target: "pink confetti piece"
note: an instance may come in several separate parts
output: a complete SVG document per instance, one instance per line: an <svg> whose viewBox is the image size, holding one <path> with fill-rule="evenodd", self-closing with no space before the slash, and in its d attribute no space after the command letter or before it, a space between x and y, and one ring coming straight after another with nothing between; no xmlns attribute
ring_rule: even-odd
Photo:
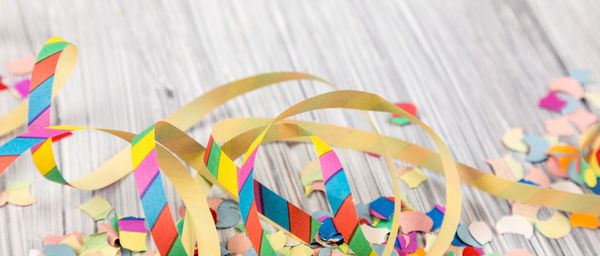
<svg viewBox="0 0 600 256"><path fill-rule="evenodd" d="M515 249L505 253L503 256L535 256L535 255L528 251L523 249Z"/></svg>
<svg viewBox="0 0 600 256"><path fill-rule="evenodd" d="M116 247L117 247L116 241L119 237L117 233L113 228L112 225L104 223L98 223L98 233L106 232L106 235L107 241L111 246Z"/></svg>
<svg viewBox="0 0 600 256"><path fill-rule="evenodd" d="M13 88L18 94L18 98L19 97L22 99L27 98L27 97L29 93L30 85L30 81L29 79L25 79L16 83Z"/></svg>
<svg viewBox="0 0 600 256"><path fill-rule="evenodd" d="M578 99L582 98L584 94L584 91L582 85L576 80L570 77L561 77L551 81L549 86L550 90L554 92L557 91L564 92Z"/></svg>
<svg viewBox="0 0 600 256"><path fill-rule="evenodd" d="M582 108L579 109L573 113L566 116L568 120L572 122L578 129L581 133L587 130L587 128L598 121L597 117L593 114L589 112Z"/></svg>
<svg viewBox="0 0 600 256"><path fill-rule="evenodd" d="M554 156L550 156L546 162L546 169L552 174L558 177L566 178L569 175L565 172L567 171L563 171L560 166L559 160L558 158Z"/></svg>
<svg viewBox="0 0 600 256"><path fill-rule="evenodd" d="M11 73L15 75L22 75L30 73L33 69L36 60L36 56L31 55L20 59L19 59L7 62L6 67L7 65L7 70Z"/></svg>
<svg viewBox="0 0 600 256"><path fill-rule="evenodd" d="M569 122L569 120L566 115L556 119L551 120L547 120L544 122L545 128L547 132L549 135L560 136L570 136L574 133L574 129L573 128Z"/></svg>
<svg viewBox="0 0 600 256"><path fill-rule="evenodd" d="M525 176L522 178L525 180L533 182L541 186L542 187L548 187L550 183L550 179L549 179L548 175L538 168L532 166L529 173Z"/></svg>
<svg viewBox="0 0 600 256"><path fill-rule="evenodd" d="M567 102L559 98L555 92L549 92L544 98L540 99L539 104L540 107L548 109L552 111L559 112L567 103Z"/></svg>
<svg viewBox="0 0 600 256"><path fill-rule="evenodd" d="M223 201L223 199L221 198L209 198L207 199L207 203L209 207L209 208L215 211L217 211L219 206Z"/></svg>
<svg viewBox="0 0 600 256"><path fill-rule="evenodd" d="M490 165L496 176L497 176L501 178L513 181L516 181L508 165L505 161L504 159L500 158L498 159L487 159L486 162Z"/></svg>
<svg viewBox="0 0 600 256"><path fill-rule="evenodd" d="M373 157L379 158L382 157L378 154L376 154L369 152L365 152L366 154Z"/></svg>
<svg viewBox="0 0 600 256"><path fill-rule="evenodd" d="M423 212L415 211L404 211L403 213L402 211L398 217L399 226L403 234L408 234L414 231L418 231L427 232L431 231L433 224L433 220Z"/></svg>
<svg viewBox="0 0 600 256"><path fill-rule="evenodd" d="M538 213L541 208L541 206L540 206L529 204L518 202L513 202L512 207L512 211L513 215L517 215L530 218L537 219L537 215Z"/></svg>
<svg viewBox="0 0 600 256"><path fill-rule="evenodd" d="M229 252L237 255L238 254L244 255L252 246L251 242L248 238L245 233L237 233L228 241L227 245L227 249Z"/></svg>

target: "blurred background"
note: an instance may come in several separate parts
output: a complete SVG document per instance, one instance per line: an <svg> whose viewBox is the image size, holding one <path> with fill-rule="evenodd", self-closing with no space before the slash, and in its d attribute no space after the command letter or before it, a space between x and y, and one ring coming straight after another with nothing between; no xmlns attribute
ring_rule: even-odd
<svg viewBox="0 0 600 256"><path fill-rule="evenodd" d="M69 81L54 102L54 124L89 126L139 132L216 86L259 73L279 71L307 72L332 82L342 88L376 93L393 102L412 102L419 108L419 117L443 138L458 161L491 173L485 159L501 157L510 152L502 145L501 136L511 127L522 127L527 134L545 134L544 121L559 116L537 106L538 100L547 94L549 82L575 68L589 69L591 79L598 79L600 70L599 1L515 1L160 1L36 1L2 0L0 4L0 75L5 83L13 83L23 77L9 75L4 62L37 54L46 40L55 35L74 43L79 49L78 64ZM7 206L0 208L0 255L25 255L29 249L41 249L45 234L63 235L74 231L90 234L96 231L94 222L76 207L98 194L112 203L118 216L143 215L132 175L99 191L81 191L49 182L37 173L30 156L25 154L0 178L0 191L15 180L33 181L32 194L39 201L30 207ZM298 175L308 161L315 158L311 146L280 143L266 146L259 155L255 173L257 178L278 193L307 211L328 210L323 193L305 197ZM213 125L219 120L232 117L273 117L287 107L305 98L329 91L322 83L292 82L284 86L274 86L247 94L218 109L188 132L205 145ZM57 144L55 153L66 178L72 180L85 175L127 145L121 141L104 134L83 131ZM523 248L538 255L591 255L600 250L600 232L579 228L564 238L548 239L536 231L530 241L519 235L496 235L483 251L502 253L514 248ZM393 194L384 160L351 150L336 149L347 171L356 203L368 203L379 197ZM510 203L464 185L461 223L483 221L492 227L501 216L511 215ZM415 190L401 187L417 210L428 211L436 204L445 204L443 176L425 170L429 180ZM298 119L330 123L369 130L369 125L357 111L328 110L299 115ZM386 114L371 114L382 133L433 148L431 141L417 125L399 126L390 124ZM21 101L4 91L0 96L0 114L6 114ZM166 181L169 201L174 211L183 204ZM23 132L23 128L0 139L1 144ZM554 211L543 208L540 218L547 218ZM225 242L234 230L220 231ZM572 143L578 140L576 136L560 139ZM513 154L523 164L524 154ZM214 196L224 195L214 188Z"/></svg>

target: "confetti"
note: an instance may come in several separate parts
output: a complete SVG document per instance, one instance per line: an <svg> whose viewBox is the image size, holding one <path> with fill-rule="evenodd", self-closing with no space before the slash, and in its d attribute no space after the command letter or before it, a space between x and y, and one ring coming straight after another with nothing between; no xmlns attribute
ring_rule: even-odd
<svg viewBox="0 0 600 256"><path fill-rule="evenodd" d="M369 223L373 223L373 219L369 211L370 211L370 209L369 205L365 204L359 204L355 206L356 211L359 218L363 218L367 220Z"/></svg>
<svg viewBox="0 0 600 256"><path fill-rule="evenodd" d="M574 112L581 107L580 100L568 95L562 94L560 94L559 97L563 100L567 102L567 103L560 111L561 114L566 115L570 114Z"/></svg>
<svg viewBox="0 0 600 256"><path fill-rule="evenodd" d="M574 79L578 82L583 85L589 84L595 82L589 78L589 73L590 73L588 69L572 69L568 71L569 78L570 77Z"/></svg>
<svg viewBox="0 0 600 256"><path fill-rule="evenodd" d="M15 84L13 87L13 93L17 98L24 99L28 97L30 86L30 80L28 79L23 79Z"/></svg>
<svg viewBox="0 0 600 256"><path fill-rule="evenodd" d="M245 233L241 232L243 233L238 233L236 234L231 238L227 244L227 250L232 253L237 254L244 254L252 247L252 243L251 242L248 238Z"/></svg>
<svg viewBox="0 0 600 256"><path fill-rule="evenodd" d="M545 128L547 133L551 135L562 136L571 136L575 131L571 125L567 117L563 116L561 117L556 119L550 120L546 120L544 123Z"/></svg>
<svg viewBox="0 0 600 256"><path fill-rule="evenodd" d="M516 216L503 216L496 224L496 229L497 233L501 234L510 233L520 234L530 239L533 234L533 228L532 224L522 217Z"/></svg>
<svg viewBox="0 0 600 256"><path fill-rule="evenodd" d="M94 196L91 200L77 207L88 215L95 221L104 220L113 209L110 203L106 200L98 196Z"/></svg>
<svg viewBox="0 0 600 256"><path fill-rule="evenodd" d="M535 256L535 255L528 251L523 249L516 249L505 253L503 256Z"/></svg>
<svg viewBox="0 0 600 256"><path fill-rule="evenodd" d="M429 211L426 215L430 217L432 219L433 223L432 229L435 230L436 230L441 226L445 211L444 207L441 206L437 204L433 207L433 209Z"/></svg>
<svg viewBox="0 0 600 256"><path fill-rule="evenodd" d="M554 92L563 92L577 99L581 99L583 96L584 91L583 88L580 83L576 80L570 77L560 77L550 82L549 89Z"/></svg>
<svg viewBox="0 0 600 256"><path fill-rule="evenodd" d="M385 245L375 245L374 244L373 249L377 254L378 255L383 255L383 253L385 249ZM391 256L399 256L399 254L396 250L392 250Z"/></svg>
<svg viewBox="0 0 600 256"><path fill-rule="evenodd" d="M389 220L392 215L393 215L394 209L394 200L391 198L383 197L379 197L379 198L369 204L370 209L370 213L374 216L384 220Z"/></svg>
<svg viewBox="0 0 600 256"><path fill-rule="evenodd" d="M7 204L8 200L8 193L4 191L0 191L0 207L1 207Z"/></svg>
<svg viewBox="0 0 600 256"><path fill-rule="evenodd" d="M389 229L385 228L378 228L372 227L368 225L361 225L362 231L364 233L365 237L370 243L375 244L381 244L385 242L388 234L390 232Z"/></svg>
<svg viewBox="0 0 600 256"><path fill-rule="evenodd" d="M127 217L123 217L118 219L118 224L119 242L122 247L130 250L135 252L147 250L146 243L147 231L144 218Z"/></svg>
<svg viewBox="0 0 600 256"><path fill-rule="evenodd" d="M6 67L7 65L7 70L11 73L15 75L24 75L30 73L33 69L36 60L36 56L31 55L20 59L19 59L7 62Z"/></svg>
<svg viewBox="0 0 600 256"><path fill-rule="evenodd" d="M525 159L526 161L534 163L544 161L547 157L546 152L551 146L547 140L542 137L534 135L528 135L523 138L523 140L529 147L529 151Z"/></svg>
<svg viewBox="0 0 600 256"><path fill-rule="evenodd" d="M398 126L403 126L408 124L412 122L407 118L403 117L391 117L387 120L393 124L400 125Z"/></svg>
<svg viewBox="0 0 600 256"><path fill-rule="evenodd" d="M564 178L568 177L568 174L566 173L566 169L564 170L561 168L559 159L557 157L551 156L550 156L546 162L546 169L552 174L558 177L560 177Z"/></svg>
<svg viewBox="0 0 600 256"><path fill-rule="evenodd" d="M417 116L417 109L415 105L409 102L404 102L406 103L396 103L395 105L399 107L410 114L414 116ZM392 123L401 126L411 123L409 119L405 117L401 117L400 115L396 114L392 114L392 117L388 120Z"/></svg>
<svg viewBox="0 0 600 256"><path fill-rule="evenodd" d="M600 108L600 93L595 93L588 92L584 93L584 100L590 104L592 108Z"/></svg>
<svg viewBox="0 0 600 256"><path fill-rule="evenodd" d="M463 243L473 247L483 247L483 244L479 243L471 234L469 230L469 227L463 224L459 224L457 230L456 235Z"/></svg>
<svg viewBox="0 0 600 256"><path fill-rule="evenodd" d="M592 229L597 229L600 225L600 223L598 219L598 216L590 214L576 213L572 213L570 216L569 220L571 224L572 227L582 227Z"/></svg>
<svg viewBox="0 0 600 256"><path fill-rule="evenodd" d="M509 167L505 160L502 158L498 159L487 159L486 161L490 166L494 172L496 176L497 176L501 178L513 181L517 181L515 180L512 171Z"/></svg>
<svg viewBox="0 0 600 256"><path fill-rule="evenodd" d="M512 156L512 154L508 153L503 158L505 162L510 170L512 174L512 180L520 180L523 176L523 168L521 164L515 160Z"/></svg>
<svg viewBox="0 0 600 256"><path fill-rule="evenodd" d="M268 238L271 243L272 248L276 251L278 251L285 246L287 238L287 237L283 231L279 231L268 235Z"/></svg>
<svg viewBox="0 0 600 256"><path fill-rule="evenodd" d="M218 220L215 226L219 229L224 229L232 227L238 224L241 219L240 211L238 204L233 201L229 200L223 200L221 204L220 203L217 210Z"/></svg>
<svg viewBox="0 0 600 256"><path fill-rule="evenodd" d="M81 256L90 256L99 254L104 256L107 255L115 255L119 250L119 248L116 248L109 245L106 238L106 233L97 233L88 236L85 240L83 244Z"/></svg>
<svg viewBox="0 0 600 256"><path fill-rule="evenodd" d="M47 245L42 251L43 254L50 256L77 256L77 255L73 250L72 248L65 244L58 244L54 245Z"/></svg>
<svg viewBox="0 0 600 256"><path fill-rule="evenodd" d="M8 89L7 85L2 82L2 77L0 77L0 91L6 90Z"/></svg>
<svg viewBox="0 0 600 256"><path fill-rule="evenodd" d="M550 180L546 173L545 173L537 167L531 166L530 170L527 175L526 175L522 178L525 180L534 182L539 185L543 187L548 187L550 183Z"/></svg>
<svg viewBox="0 0 600 256"><path fill-rule="evenodd" d="M502 138L502 141L505 146L510 149L517 152L527 152L528 150L528 146L521 140L524 138L524 134L522 128L514 128L505 132Z"/></svg>
<svg viewBox="0 0 600 256"><path fill-rule="evenodd" d="M546 237L555 239L563 237L567 235L571 232L571 225L569 219L559 212L555 212L549 219L545 220L536 220L535 225L536 229Z"/></svg>
<svg viewBox="0 0 600 256"><path fill-rule="evenodd" d="M554 92L549 92L544 98L540 99L539 104L539 106L548 109L552 111L559 112L567 103L567 102L559 98L557 94Z"/></svg>
<svg viewBox="0 0 600 256"><path fill-rule="evenodd" d="M512 211L513 215L517 215L525 218L528 220L535 220L537 219L537 215L539 211L541 208L541 206L529 204L518 202L513 202L512 207Z"/></svg>
<svg viewBox="0 0 600 256"><path fill-rule="evenodd" d="M462 254L462 256L480 256L479 252L474 248L470 246L466 246L463 251Z"/></svg>
<svg viewBox="0 0 600 256"><path fill-rule="evenodd" d="M407 234L414 231L418 231L427 232L431 231L433 224L433 220L429 216L424 213L417 211L404 211L399 214L398 220L402 233Z"/></svg>
<svg viewBox="0 0 600 256"><path fill-rule="evenodd" d="M550 184L550 188L569 192L579 194L583 194L583 192L581 188L574 183L570 181L564 180L560 181L558 181L554 183Z"/></svg>
<svg viewBox="0 0 600 256"><path fill-rule="evenodd" d="M582 108L581 108L571 114L567 115L567 119L573 123L578 129L581 133L587 130L589 126L597 122L597 117L593 114L589 112Z"/></svg>
<svg viewBox="0 0 600 256"><path fill-rule="evenodd" d="M427 180L427 177L422 171L415 167L411 168L407 170L399 169L398 172L399 177L403 182L407 184L409 188L413 189L416 188L422 183Z"/></svg>
<svg viewBox="0 0 600 256"><path fill-rule="evenodd" d="M102 223L98 223L98 232L101 233L106 233L107 240L110 245L114 247L116 247L118 246L116 242L119 238L119 236L118 234L112 226L113 225Z"/></svg>
<svg viewBox="0 0 600 256"><path fill-rule="evenodd" d="M493 236L492 232L488 225L483 222L479 221L478 222L474 222L469 225L468 229L472 237L480 244L484 245L492 240L492 236Z"/></svg>
<svg viewBox="0 0 600 256"><path fill-rule="evenodd" d="M7 186L6 190L7 194L7 202L14 205L21 206L27 206L32 204L36 202L36 199L30 194L30 190L31 182L20 181L16 181Z"/></svg>

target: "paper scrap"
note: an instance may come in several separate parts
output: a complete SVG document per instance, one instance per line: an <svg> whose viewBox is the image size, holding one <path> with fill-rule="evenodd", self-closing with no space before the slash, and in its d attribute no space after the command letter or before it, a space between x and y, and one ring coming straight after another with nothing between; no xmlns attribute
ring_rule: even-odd
<svg viewBox="0 0 600 256"><path fill-rule="evenodd" d="M562 169L560 165L560 159L554 156L549 156L548 160L546 162L546 169L552 174L558 177L566 178L568 175L565 170Z"/></svg>
<svg viewBox="0 0 600 256"><path fill-rule="evenodd" d="M547 174L537 167L531 166L530 170L527 175L526 175L522 178L525 180L534 182L542 187L548 187L550 183L550 180Z"/></svg>
<svg viewBox="0 0 600 256"><path fill-rule="evenodd" d="M530 239L533 234L533 225L523 217L515 216L503 216L496 224L496 229L497 233L501 234L510 233L520 234Z"/></svg>
<svg viewBox="0 0 600 256"><path fill-rule="evenodd" d="M110 255L115 255L119 250L119 248L116 248L109 245L106 238L106 233L97 233L88 236L85 240L83 244L81 256L89 256L98 255L98 253L103 256Z"/></svg>
<svg viewBox="0 0 600 256"><path fill-rule="evenodd" d="M30 86L30 80L28 79L23 79L15 84L13 87L13 92L17 98L24 99L28 97Z"/></svg>
<svg viewBox="0 0 600 256"><path fill-rule="evenodd" d="M91 200L83 204L78 206L79 209L83 211L88 215L95 221L106 219L108 215L113 209L112 205L106 200L98 196L94 196Z"/></svg>
<svg viewBox="0 0 600 256"><path fill-rule="evenodd" d="M7 194L7 202L14 205L21 206L27 206L32 204L36 202L36 198L35 200L30 193L31 182L21 181L16 181L7 186L6 190Z"/></svg>
<svg viewBox="0 0 600 256"><path fill-rule="evenodd" d="M6 65L9 72L15 75L24 75L30 73L33 69L36 60L36 56L31 55L20 59L9 61Z"/></svg>
<svg viewBox="0 0 600 256"><path fill-rule="evenodd" d="M554 183L550 184L550 188L569 192L579 194L583 194L583 192L581 188L579 186L572 182L567 180L562 180Z"/></svg>
<svg viewBox="0 0 600 256"><path fill-rule="evenodd" d="M589 112L582 108L581 108L571 114L567 115L567 119L573 123L581 133L587 130L587 128L598 121L597 117L592 113Z"/></svg>
<svg viewBox="0 0 600 256"><path fill-rule="evenodd" d="M426 214L426 215L430 217L432 219L433 223L432 230L436 230L441 226L443 218L444 218L445 210L445 208L444 207L437 204Z"/></svg>
<svg viewBox="0 0 600 256"><path fill-rule="evenodd" d="M217 210L218 220L215 226L219 229L224 229L232 227L238 224L241 218L239 207L237 203L231 200L223 200L221 204L220 203Z"/></svg>
<svg viewBox="0 0 600 256"><path fill-rule="evenodd" d="M268 235L268 238L271 243L272 248L276 251L278 251L285 246L287 238L287 237L283 231L279 231Z"/></svg>
<svg viewBox="0 0 600 256"><path fill-rule="evenodd" d="M516 249L505 253L503 256L535 256L535 255L528 251L523 249Z"/></svg>
<svg viewBox="0 0 600 256"><path fill-rule="evenodd" d="M523 169L522 165L513 158L511 153L507 153L503 158L508 167L511 171L512 175L513 180L520 180L523 176Z"/></svg>
<svg viewBox="0 0 600 256"><path fill-rule="evenodd" d="M598 220L598 216L592 214L576 213L572 213L569 219L572 227L582 227L592 229L597 229L600 225L600 221Z"/></svg>
<svg viewBox="0 0 600 256"><path fill-rule="evenodd" d="M483 245L484 245L492 240L493 233L492 232L488 225L484 222L478 221L479 222L474 222L469 225L468 229L472 237L479 243Z"/></svg>
<svg viewBox="0 0 600 256"><path fill-rule="evenodd" d="M541 99L540 99L539 103L538 103L540 107L548 109L552 111L559 112L567 103L567 102L559 98L557 94L554 92L549 92L546 96Z"/></svg>
<svg viewBox="0 0 600 256"><path fill-rule="evenodd" d="M512 172L505 160L502 158L498 159L487 159L486 161L490 166L494 172L496 176L500 177L507 180L516 181Z"/></svg>
<svg viewBox="0 0 600 256"><path fill-rule="evenodd" d="M394 200L386 197L379 197L379 198L375 200L369 204L370 209L370 213L374 216L384 220L389 220L392 215L393 215L394 211Z"/></svg>
<svg viewBox="0 0 600 256"><path fill-rule="evenodd" d="M546 120L544 123L545 128L547 133L551 135L562 136L571 136L575 131L571 125L567 117L563 116L556 119L550 120Z"/></svg>
<svg viewBox="0 0 600 256"><path fill-rule="evenodd" d="M422 183L427 180L427 176L419 169L415 167L414 167L407 170L399 169L398 173L399 177L403 182L407 184L408 187L412 189L416 188Z"/></svg>
<svg viewBox="0 0 600 256"><path fill-rule="evenodd" d="M566 115L570 114L574 112L581 107L581 105L580 100L573 97L569 95L561 94L558 96L563 100L567 102L567 103L560 111L561 114Z"/></svg>
<svg viewBox="0 0 600 256"><path fill-rule="evenodd" d="M116 247L118 246L116 242L119 238L119 236L112 226L113 225L102 223L98 223L98 232L101 233L106 233L107 242L111 245L111 246Z"/></svg>
<svg viewBox="0 0 600 256"><path fill-rule="evenodd" d="M559 212L555 212L549 219L545 220L536 220L535 225L536 229L546 237L555 239L563 237L567 235L571 232L571 225L569 219L565 216Z"/></svg>
<svg viewBox="0 0 600 256"><path fill-rule="evenodd" d="M600 93L595 93L587 92L585 93L584 94L584 100L590 104L592 108L599 108L600 106Z"/></svg>
<svg viewBox="0 0 600 256"><path fill-rule="evenodd" d="M4 191L0 191L0 207L1 207L7 204L8 200L8 193Z"/></svg>
<svg viewBox="0 0 600 256"><path fill-rule="evenodd" d="M251 242L248 238L245 233L241 232L243 233L238 233L233 236L228 242L227 245L227 249L230 253L237 254L244 254L252 247L252 243Z"/></svg>
<svg viewBox="0 0 600 256"><path fill-rule="evenodd" d="M471 234L469 230L469 227L463 224L459 224L457 228L456 235L461 241L462 242L470 246L475 247L483 247L483 244L479 243Z"/></svg>
<svg viewBox="0 0 600 256"><path fill-rule="evenodd" d="M554 92L563 92L577 99L581 99L583 96L584 91L582 85L576 80L570 77L560 77L550 82L549 87L550 90Z"/></svg>
<svg viewBox="0 0 600 256"><path fill-rule="evenodd" d="M365 237L371 244L381 244L385 242L388 234L390 233L390 230L386 228L378 228L372 227L369 225L364 225L364 224L360 226Z"/></svg>
<svg viewBox="0 0 600 256"><path fill-rule="evenodd" d="M411 232L417 231L428 232L432 230L433 224L433 220L429 216L424 213L417 211L404 211L399 214L398 219L399 225L402 233L407 234Z"/></svg>
<svg viewBox="0 0 600 256"><path fill-rule="evenodd" d="M523 138L523 140L529 147L529 151L525 159L526 161L534 163L544 161L547 157L546 152L552 145L544 138L540 136L534 135L528 135Z"/></svg>
<svg viewBox="0 0 600 256"><path fill-rule="evenodd" d="M72 248L65 244L57 244L53 245L47 245L42 251L43 254L50 256L77 256L77 255L73 250Z"/></svg>
<svg viewBox="0 0 600 256"><path fill-rule="evenodd" d="M146 243L147 231L144 218L126 217L122 218L119 218L118 223L119 231L119 242L122 247L130 250L135 252L142 251L146 251L147 249Z"/></svg>
<svg viewBox="0 0 600 256"><path fill-rule="evenodd" d="M527 152L528 148L528 147L522 140L524 136L523 129L521 128L514 128L505 132L502 138L502 141L505 146L511 150L518 152Z"/></svg>

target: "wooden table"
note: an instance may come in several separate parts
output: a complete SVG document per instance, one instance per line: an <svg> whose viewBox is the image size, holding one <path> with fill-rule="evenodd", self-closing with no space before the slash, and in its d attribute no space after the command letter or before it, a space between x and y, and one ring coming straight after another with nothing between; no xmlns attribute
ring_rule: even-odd
<svg viewBox="0 0 600 256"><path fill-rule="evenodd" d="M592 0L572 1L362 1L137 1L27 1L4 0L0 4L0 63L37 53L47 38L57 35L75 43L79 49L78 65L64 91L57 97L54 107L54 123L109 128L138 132L205 92L221 84L258 73L277 71L298 71L311 73L331 81L343 88L374 92L394 102L411 101L418 105L420 118L433 128L448 144L457 160L490 172L484 159L500 157L509 152L499 140L508 128L523 127L527 134L545 134L543 121L559 116L539 108L536 101L547 93L549 81L574 68L590 68L592 78L600 79L600 37L598 31L600 2ZM76 230L88 235L95 231L95 222L76 207L98 194L113 203L117 215L143 215L132 175L99 191L81 191L48 182L36 172L30 156L26 155L17 161L1 179L0 190L15 180L33 181L32 193L39 201L30 207L7 206L0 208L0 255L25 255L30 248L41 249L45 234L65 234ZM306 162L315 157L309 145L282 144L267 145L258 158L256 177L280 194L309 211L327 208L323 195L304 196L298 175ZM215 121L229 117L273 117L285 108L307 97L328 91L321 83L295 82L291 86L267 88L241 97L214 112L188 132L205 144ZM530 241L519 235L494 235L494 240L483 249L487 252L503 253L511 249L524 248L538 255L592 255L600 252L600 232L578 228L563 239L547 239L537 231ZM80 177L108 159L127 144L98 132L82 132L59 143L55 150L65 175L69 179ZM365 203L393 192L384 161L356 151L337 149L349 174L357 202ZM484 221L492 227L501 216L509 215L511 203L463 185L464 199L461 223ZM401 185L418 211L429 211L435 203L444 204L443 176L428 171L429 181L412 191ZM299 115L301 119L332 123L364 129L370 128L357 111L328 110ZM385 114L372 114L382 132L429 147L433 144L416 125L401 127L390 124ZM19 103L9 92L0 94L0 113L5 113ZM167 197L175 209L182 205L169 183ZM2 63L0 73L9 84L19 78L10 76ZM25 130L21 129L0 139L2 143ZM545 208L540 216L547 217L552 211ZM513 153L522 163L525 155ZM574 143L577 136L562 139ZM221 232L225 238L235 231Z"/></svg>

